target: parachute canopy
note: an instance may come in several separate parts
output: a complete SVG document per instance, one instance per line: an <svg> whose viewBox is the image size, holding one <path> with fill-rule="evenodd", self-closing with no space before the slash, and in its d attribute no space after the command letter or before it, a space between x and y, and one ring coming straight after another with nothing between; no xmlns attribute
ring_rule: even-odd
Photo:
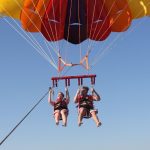
<svg viewBox="0 0 150 150"><path fill-rule="evenodd" d="M16 19L20 19L21 9L22 11L23 5L23 1L25 0L0 0L0 16L8 16Z"/></svg>
<svg viewBox="0 0 150 150"><path fill-rule="evenodd" d="M41 32L47 40L51 41L55 41L65 39L70 42L76 44L80 43L88 38L98 41L104 40L108 37L111 32L122 32L128 29L131 24L131 21L134 19L150 15L150 0L81 0L22 0L0 0L0 16L8 16L20 20L24 29L29 32Z"/></svg>

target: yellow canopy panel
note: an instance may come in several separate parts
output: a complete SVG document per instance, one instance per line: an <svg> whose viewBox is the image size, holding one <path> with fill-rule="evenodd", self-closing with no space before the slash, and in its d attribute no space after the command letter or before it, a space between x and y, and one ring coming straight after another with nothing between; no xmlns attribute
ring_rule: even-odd
<svg viewBox="0 0 150 150"><path fill-rule="evenodd" d="M135 18L140 18L146 16L150 16L150 0L128 0L129 5L132 13L132 17Z"/></svg>
<svg viewBox="0 0 150 150"><path fill-rule="evenodd" d="M8 16L13 18L18 19L20 18L21 8L22 10L23 2L25 0L0 0L0 16Z"/></svg>

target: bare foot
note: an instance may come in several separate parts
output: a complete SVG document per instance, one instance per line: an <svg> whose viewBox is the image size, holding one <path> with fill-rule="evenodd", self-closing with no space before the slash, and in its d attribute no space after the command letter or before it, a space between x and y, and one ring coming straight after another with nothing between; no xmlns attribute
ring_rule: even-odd
<svg viewBox="0 0 150 150"><path fill-rule="evenodd" d="M62 126L66 127L67 125L65 122Z"/></svg>
<svg viewBox="0 0 150 150"><path fill-rule="evenodd" d="M97 125L97 127L101 126L102 124L103 123L99 122L95 125Z"/></svg>
<svg viewBox="0 0 150 150"><path fill-rule="evenodd" d="M81 122L79 122L78 124L79 128L83 123Z"/></svg>

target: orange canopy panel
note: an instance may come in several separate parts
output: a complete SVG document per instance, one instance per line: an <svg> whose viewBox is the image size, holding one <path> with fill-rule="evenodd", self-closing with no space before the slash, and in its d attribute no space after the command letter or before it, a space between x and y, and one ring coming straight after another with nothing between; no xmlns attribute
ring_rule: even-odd
<svg viewBox="0 0 150 150"><path fill-rule="evenodd" d="M132 19L132 17L130 9L127 1L125 0L103 0L104 5L108 12L108 14L110 18L110 22L111 30L114 32L121 32L126 30L130 26Z"/></svg>
<svg viewBox="0 0 150 150"><path fill-rule="evenodd" d="M24 6L21 13L21 19L22 25L25 30L29 32L39 32L41 31L41 27L42 19L46 11L47 6L50 0L25 0L24 2Z"/></svg>

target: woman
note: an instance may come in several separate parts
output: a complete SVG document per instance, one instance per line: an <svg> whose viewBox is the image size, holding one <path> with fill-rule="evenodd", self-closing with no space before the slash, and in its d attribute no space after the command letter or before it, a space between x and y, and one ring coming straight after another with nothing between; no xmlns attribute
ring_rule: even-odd
<svg viewBox="0 0 150 150"><path fill-rule="evenodd" d="M70 101L68 89L66 87L65 91L66 89L66 98L65 98L63 93L61 92L58 93L57 98L54 102L52 99L52 92L53 92L51 88L49 91L49 96L48 100L49 104L51 104L54 108L54 116L56 124L57 125L59 125L59 120L62 120L63 124L63 126L67 126L67 122L68 112L69 111L68 108L69 101Z"/></svg>

